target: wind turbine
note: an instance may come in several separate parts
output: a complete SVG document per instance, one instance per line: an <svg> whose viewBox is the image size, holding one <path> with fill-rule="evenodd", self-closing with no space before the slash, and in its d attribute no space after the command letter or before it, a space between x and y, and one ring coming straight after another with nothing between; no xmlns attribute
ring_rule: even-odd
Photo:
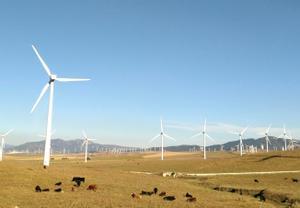
<svg viewBox="0 0 300 208"><path fill-rule="evenodd" d="M95 139L89 139L85 131L83 130L82 132L83 136L83 140L84 140L82 144L83 147L85 144L85 162L87 162L88 154L88 143L91 141L95 141Z"/></svg>
<svg viewBox="0 0 300 208"><path fill-rule="evenodd" d="M294 150L294 143L295 145L294 137L293 137L291 132L288 134L290 134L289 139L290 137L289 145L288 145L290 150Z"/></svg>
<svg viewBox="0 0 300 208"><path fill-rule="evenodd" d="M172 137L170 136L165 133L163 127L163 122L161 117L160 121L161 125L161 130L160 134L159 134L151 139L149 142L150 143L157 139L157 138L161 137L161 160L164 160L164 137L165 137L174 141L177 141Z"/></svg>
<svg viewBox="0 0 300 208"><path fill-rule="evenodd" d="M68 78L60 78L56 76L58 75L53 74L38 52L36 48L32 44L32 47L36 55L41 63L49 78L49 80L43 88L37 100L33 106L31 110L31 114L33 112L40 101L50 86L49 104L48 109L48 118L47 122L46 139L45 144L44 159L43 164L45 169L50 163L50 157L51 141L52 121L53 105L54 85L55 81L64 82L88 81L89 79Z"/></svg>
<svg viewBox="0 0 300 208"><path fill-rule="evenodd" d="M271 127L271 123L267 129L266 129L265 133L266 147L267 153L269 150L269 146L267 145L271 144L269 137L269 132Z"/></svg>
<svg viewBox="0 0 300 208"><path fill-rule="evenodd" d="M5 137L9 135L13 130L12 128L11 130L10 130L4 134L2 135L1 136L1 140L0 155L0 161L4 160L3 159L3 152L5 145Z"/></svg>
<svg viewBox="0 0 300 208"><path fill-rule="evenodd" d="M206 129L206 125L207 127L206 123L206 119L205 119L202 132L198 133L191 137L192 138L200 136L202 133L203 139L203 158L206 160L207 159L206 154L206 137L213 141L215 140L207 134Z"/></svg>
<svg viewBox="0 0 300 208"><path fill-rule="evenodd" d="M245 132L247 131L248 127L244 128L241 132L231 132L231 133L239 136L240 142L239 147L240 145L240 156L244 155L243 154L243 141L242 143L243 137Z"/></svg>
<svg viewBox="0 0 300 208"><path fill-rule="evenodd" d="M283 125L283 133L277 138L281 138L281 136L284 140L284 151L288 150L287 149L287 138L288 138L285 125Z"/></svg>

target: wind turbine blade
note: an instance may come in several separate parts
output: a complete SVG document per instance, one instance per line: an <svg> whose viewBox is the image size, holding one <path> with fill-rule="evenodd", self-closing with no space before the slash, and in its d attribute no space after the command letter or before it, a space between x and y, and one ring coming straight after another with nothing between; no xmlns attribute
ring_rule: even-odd
<svg viewBox="0 0 300 208"><path fill-rule="evenodd" d="M266 134L268 134L270 130L272 124L270 124L266 131Z"/></svg>
<svg viewBox="0 0 300 208"><path fill-rule="evenodd" d="M87 142L88 141L84 140L81 146L82 147L87 143Z"/></svg>
<svg viewBox="0 0 300 208"><path fill-rule="evenodd" d="M172 137L166 134L163 135L170 139L176 142L176 141L177 140Z"/></svg>
<svg viewBox="0 0 300 208"><path fill-rule="evenodd" d="M87 139L87 135L85 131L86 130L82 130L83 137L86 139Z"/></svg>
<svg viewBox="0 0 300 208"><path fill-rule="evenodd" d="M205 118L203 129L204 132L206 132L206 120Z"/></svg>
<svg viewBox="0 0 300 208"><path fill-rule="evenodd" d="M160 118L161 128L161 132L163 132L163 124L162 117Z"/></svg>
<svg viewBox="0 0 300 208"><path fill-rule="evenodd" d="M211 141L216 142L215 139L214 139L210 136L207 134L206 135Z"/></svg>
<svg viewBox="0 0 300 208"><path fill-rule="evenodd" d="M243 135L248 129L248 127L247 127L244 129L243 130L241 133Z"/></svg>
<svg viewBox="0 0 300 208"><path fill-rule="evenodd" d="M42 90L37 100L33 106L31 110L31 114L33 112L43 96L46 92L49 87L49 83L47 83Z"/></svg>
<svg viewBox="0 0 300 208"><path fill-rule="evenodd" d="M150 140L149 141L148 143L150 143L154 141L155 140L160 137L160 134L154 137Z"/></svg>
<svg viewBox="0 0 300 208"><path fill-rule="evenodd" d="M48 75L49 76L51 76L51 72L49 68L42 58L37 50L33 44L32 47L34 51L41 63L42 63L43 67Z"/></svg>
<svg viewBox="0 0 300 208"><path fill-rule="evenodd" d="M9 130L7 133L6 133L3 135L2 136L4 137L10 134L14 129Z"/></svg>
<svg viewBox="0 0 300 208"><path fill-rule="evenodd" d="M56 78L57 81L62 82L75 82L84 81L88 81L91 79L87 79L75 78Z"/></svg>
<svg viewBox="0 0 300 208"><path fill-rule="evenodd" d="M202 132L201 132L199 133L198 133L194 135L191 137L190 138L198 137L198 136L202 135Z"/></svg>

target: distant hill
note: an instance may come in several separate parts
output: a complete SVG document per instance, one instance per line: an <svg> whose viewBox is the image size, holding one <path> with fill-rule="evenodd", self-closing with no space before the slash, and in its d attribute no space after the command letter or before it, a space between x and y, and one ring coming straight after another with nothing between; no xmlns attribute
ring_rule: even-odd
<svg viewBox="0 0 300 208"><path fill-rule="evenodd" d="M82 152L83 148L82 144L83 140L79 139L72 140L52 139L51 142L52 152L55 153L75 153ZM44 151L45 140L41 141L33 142L28 142L17 146L7 145L6 144L5 151L8 152L21 152L36 153L40 153ZM118 145L100 144L91 142L90 144L89 142L89 152L94 152L110 150L108 151L125 148L123 147Z"/></svg>
<svg viewBox="0 0 300 208"><path fill-rule="evenodd" d="M69 140L57 139L52 139L51 144L53 154L54 153L76 153L83 152L82 139ZM44 141L30 142L15 146L7 144L5 147L5 152L14 152L37 153L41 153L44 151L44 147L45 141ZM105 144L100 144L91 142L89 145L89 152L104 152L102 151L118 152L122 151L123 152L138 151L142 150L139 148L129 147L117 145ZM218 151L222 150L227 151L236 151L239 144L239 140L235 140L222 144L207 146L208 150L213 151ZM199 145L179 145L175 146L169 146L165 147L166 152L167 151L182 152L197 151L201 148ZM265 138L261 138L255 139L249 138L251 139L244 139L243 143L246 149L253 145L256 148L261 151L262 145L265 150ZM271 144L269 144L269 150L281 150L284 145L284 140L280 138L273 137L269 137ZM296 144L295 145L296 147L300 147L300 140L295 140ZM151 147L151 150L159 150L159 147ZM289 144L291 140L287 140L287 144Z"/></svg>
<svg viewBox="0 0 300 208"><path fill-rule="evenodd" d="M239 140L234 140L236 141L231 141L223 144L213 145L208 146L207 149L213 151L218 151L222 150L227 151L236 151L238 146L240 142ZM244 138L243 143L246 149L253 145L255 147L259 150L263 149L262 148L266 149L266 144L264 136L263 138L253 139L254 138L245 139ZM180 145L178 146L169 146L164 148L168 151L180 152L193 151L198 151L201 147L198 145ZM284 145L284 139L280 138L272 137L270 135L269 139L271 144L269 144L269 150L281 150ZM299 140L295 140L295 147L300 147L300 142ZM289 138L287 139L287 146L290 142Z"/></svg>

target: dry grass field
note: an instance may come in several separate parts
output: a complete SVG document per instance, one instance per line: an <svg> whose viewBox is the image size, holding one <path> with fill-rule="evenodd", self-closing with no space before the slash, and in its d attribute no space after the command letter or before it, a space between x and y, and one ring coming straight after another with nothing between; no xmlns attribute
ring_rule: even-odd
<svg viewBox="0 0 300 208"><path fill-rule="evenodd" d="M108 207L157 208L162 207L171 208L176 207L180 208L207 207L245 207L249 208L270 207L300 207L300 177L300 173L290 173L271 175L249 175L229 176L164 178L160 174L166 171L171 171L187 173L207 173L265 171L300 170L300 150L292 152L275 152L246 155L241 158L238 154L220 152L208 153L208 160L204 161L199 153L177 153L166 154L165 161L160 161L159 154L154 153L119 155L98 154L91 156L92 160L85 164L82 155L70 155L68 160L62 160L62 156L55 156L48 170L42 168L41 156L27 155L6 155L4 159L0 164L0 208L7 208L51 208L91 208ZM132 199L130 195L133 192L138 193L142 190L151 191L155 186L161 191L166 191L168 195L176 195L176 201L164 201L160 196L144 196L140 199ZM86 178L86 182L72 191L73 184L71 181L73 176L81 176ZM265 190L266 200L264 204L252 195L263 189ZM197 197L197 202L190 203L185 201L184 195L187 191ZM50 192L36 193L34 189L37 184L44 188L49 188ZM61 181L63 193L54 193L55 183ZM96 184L98 188L95 192L86 190L89 184ZM131 173L131 171L148 172L155 173L152 175ZM293 182L292 178L298 179L299 182ZM253 180L258 179L258 183ZM219 190L214 190L217 186Z"/></svg>

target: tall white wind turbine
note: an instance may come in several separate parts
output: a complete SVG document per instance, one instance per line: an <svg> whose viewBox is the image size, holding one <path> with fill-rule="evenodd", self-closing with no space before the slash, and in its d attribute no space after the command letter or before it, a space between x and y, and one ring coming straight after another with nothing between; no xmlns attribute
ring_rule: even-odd
<svg viewBox="0 0 300 208"><path fill-rule="evenodd" d="M269 137L269 132L271 127L271 123L267 129L266 128L265 134L266 148L267 153L269 150L269 144L271 144Z"/></svg>
<svg viewBox="0 0 300 208"><path fill-rule="evenodd" d="M208 138L213 141L215 140L207 134L206 129L207 125L206 124L206 119L205 119L202 132L198 133L191 137L191 138L200 136L201 134L203 137L203 157L206 161L207 158L206 153L206 138Z"/></svg>
<svg viewBox="0 0 300 208"><path fill-rule="evenodd" d="M52 123L53 103L54 85L55 81L64 82L68 82L87 81L91 79L66 78L60 78L56 76L58 75L53 74L47 65L38 52L36 48L32 44L32 47L35 53L42 65L44 69L49 77L49 80L43 88L37 100L33 106L31 110L31 114L33 112L42 98L50 86L49 104L48 109L48 116L46 134L45 148L44 155L44 159L43 164L45 169L50 163L50 159L51 139Z"/></svg>
<svg viewBox="0 0 300 208"><path fill-rule="evenodd" d="M277 138L283 138L284 140L284 151L288 150L287 149L287 143L288 135L287 134L285 125L283 125L283 133Z"/></svg>
<svg viewBox="0 0 300 208"><path fill-rule="evenodd" d="M161 130L160 134L159 134L151 139L149 142L150 143L160 137L161 137L161 160L164 160L164 137L165 137L174 141L177 141L172 137L170 136L165 133L163 127L163 123L162 118L160 119L161 125Z"/></svg>
<svg viewBox="0 0 300 208"><path fill-rule="evenodd" d="M5 145L5 137L9 135L13 130L12 128L11 130L10 130L4 134L2 135L1 136L1 140L0 155L0 161L4 160L3 159L3 153Z"/></svg>
<svg viewBox="0 0 300 208"><path fill-rule="evenodd" d="M82 131L83 137L83 141L82 146L86 145L85 146L85 162L87 162L88 154L88 145L90 141L95 141L95 139L89 139L85 131L84 130Z"/></svg>
<svg viewBox="0 0 300 208"><path fill-rule="evenodd" d="M246 128L245 128L240 132L231 132L231 133L239 136L240 144L239 143L240 152L240 156L244 155L243 154L243 140L242 142L243 138L243 137L248 128L247 126Z"/></svg>

